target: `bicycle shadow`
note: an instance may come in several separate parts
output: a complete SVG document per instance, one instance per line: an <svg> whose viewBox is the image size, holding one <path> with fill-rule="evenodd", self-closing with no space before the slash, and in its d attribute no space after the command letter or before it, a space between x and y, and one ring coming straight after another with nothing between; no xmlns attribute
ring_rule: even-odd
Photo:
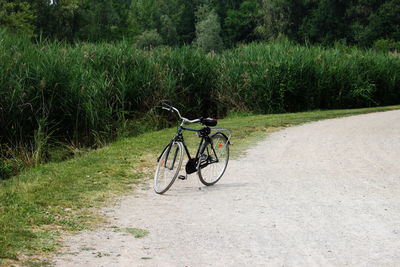
<svg viewBox="0 0 400 267"><path fill-rule="evenodd" d="M212 186L208 186L191 184L184 185L177 187L173 188L168 192L163 195L168 196L180 196L191 195L194 193L198 193L200 194L205 193L218 192L218 193L229 190L237 190L237 189L251 186L253 184L244 182L242 183L218 183Z"/></svg>
<svg viewBox="0 0 400 267"><path fill-rule="evenodd" d="M251 185L251 183L244 182L242 183L222 183L218 184L218 183L214 185L210 186L203 186L199 188L202 190L206 190L211 191L220 190L226 188L241 188L246 187Z"/></svg>

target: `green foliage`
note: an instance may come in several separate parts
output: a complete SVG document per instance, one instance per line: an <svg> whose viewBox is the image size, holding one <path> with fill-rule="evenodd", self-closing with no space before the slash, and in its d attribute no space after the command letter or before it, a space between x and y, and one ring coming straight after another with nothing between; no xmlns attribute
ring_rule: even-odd
<svg viewBox="0 0 400 267"><path fill-rule="evenodd" d="M261 0L260 8L258 12L258 20L255 32L259 39L266 40L274 39L282 35L290 36L294 39L298 37L299 27L300 27L305 16L305 5L304 1L298 0L294 1L286 0Z"/></svg>
<svg viewBox="0 0 400 267"><path fill-rule="evenodd" d="M398 10L399 4L398 0L373 1L369 0L356 0L352 1L330 0L297 0L293 1L285 0L261 0L261 7L259 13L259 19L255 31L260 39L272 39L283 34L293 40L300 42L320 43L326 46L332 46L336 41L340 41L350 44L356 44L362 46L370 47L375 40L380 39L392 39L398 42L399 38L397 31L399 23Z"/></svg>
<svg viewBox="0 0 400 267"><path fill-rule="evenodd" d="M139 0L135 1L132 1L132 10L143 31L151 29L155 29L160 23L160 19L161 15L160 12L159 5L158 5L160 1L154 0Z"/></svg>
<svg viewBox="0 0 400 267"><path fill-rule="evenodd" d="M75 31L78 32L74 38L92 41L98 41L105 40L112 41L124 39L131 39L140 33L140 27L138 22L135 18L130 8L130 4L125 4L121 1L105 0L101 1L87 0L82 2L78 10L79 12L79 16L74 23L77 23Z"/></svg>
<svg viewBox="0 0 400 267"><path fill-rule="evenodd" d="M163 40L164 40L167 45L171 45L172 46L177 44L178 42L178 37L175 25L174 24L168 15L163 15L161 18L161 28L160 32Z"/></svg>
<svg viewBox="0 0 400 267"><path fill-rule="evenodd" d="M383 39L388 39L396 41L400 41L400 0L389 0L391 1L386 1L380 6L378 10L369 17L369 23L366 29L364 34L365 42L382 38Z"/></svg>
<svg viewBox="0 0 400 267"><path fill-rule="evenodd" d="M354 48L343 49L323 49L319 47L307 47L296 45L286 41L282 41L271 44L253 44L235 49L224 53L225 60L222 81L224 90L222 102L225 102L227 106L241 110L251 107L250 111L263 113L297 111L303 110L318 109L346 108L397 103L400 99L398 91L399 81L397 72L400 65L400 59L394 56L390 57L370 51L364 53Z"/></svg>
<svg viewBox="0 0 400 267"><path fill-rule="evenodd" d="M157 94L164 99L167 99L174 103L186 114L191 117L203 116L204 117L219 114L223 117L224 111L220 110L215 95L217 92L220 77L217 70L220 59L213 54L207 54L203 51L199 49L194 49L188 46L177 49L172 49L166 48L154 51L153 58L156 65L160 70L167 83L162 92ZM155 102L154 105L160 104Z"/></svg>
<svg viewBox="0 0 400 267"><path fill-rule="evenodd" d="M211 52L212 51L217 52L222 50L223 46L221 35L221 28L219 20L217 13L213 10L205 12L202 7L197 14L198 20L196 27L196 34L195 45L200 48L207 52Z"/></svg>
<svg viewBox="0 0 400 267"><path fill-rule="evenodd" d="M248 0L241 3L239 10L233 10L231 9L227 11L227 15L224 21L224 26L228 41L231 45L239 42L250 41L254 38L253 34L256 26L256 17L259 7L257 2L253 0Z"/></svg>
<svg viewBox="0 0 400 267"><path fill-rule="evenodd" d="M157 30L151 30L143 32L140 36L138 36L136 41L135 43L138 48L140 48L149 49L154 48L163 44L163 40L159 33L158 34Z"/></svg>
<svg viewBox="0 0 400 267"><path fill-rule="evenodd" d="M0 143L9 150L26 151L22 153L7 154L4 159L22 158L27 166L32 166L52 158L50 151L53 144L62 142L74 147L100 147L120 134L137 134L166 125L165 119L161 119L156 107L163 98L169 100L180 108L188 117L215 116L222 117L233 111L263 113L288 112L315 109L348 108L395 104L400 102L400 59L396 53L386 54L374 51L365 51L338 45L330 50L317 46L300 46L284 39L274 42L245 45L217 54L186 46L179 48L162 47L150 50L136 49L129 40L112 44L103 43L97 44L80 43L75 45L48 42L33 44L27 39L0 32L0 126Z"/></svg>
<svg viewBox="0 0 400 267"><path fill-rule="evenodd" d="M338 40L345 39L347 35L347 30L348 25L345 16L347 8L350 2L346 1L336 0L319 0L316 7L310 11L309 16L307 16L300 30L303 36L303 38L313 42L316 42L328 45Z"/></svg>
<svg viewBox="0 0 400 267"><path fill-rule="evenodd" d="M347 44L371 47L374 41L381 39L400 41L399 27L400 23L400 0L354 0L350 1L336 0L231 0L227 1L207 0L103 0L60 0L51 2L47 0L0 0L0 25L6 26L12 31L41 39L46 38L71 42L84 41L98 42L103 41L111 42L124 39L132 41L145 32L157 30L167 45L180 46L194 43L199 30L210 24L218 33L227 47L256 40L271 40L283 35L300 43L317 43L331 47L337 40ZM219 43L219 38L205 38L205 43L214 42ZM217 18L207 18L212 9ZM212 26L221 23L221 28ZM204 12L200 19L202 8ZM215 33L207 36L217 36Z"/></svg>
<svg viewBox="0 0 400 267"><path fill-rule="evenodd" d="M35 27L33 24L35 17L31 9L31 6L26 2L8 2L4 0L0 0L0 27L4 27L14 32L20 33L30 37L34 36Z"/></svg>
<svg viewBox="0 0 400 267"><path fill-rule="evenodd" d="M380 39L378 40L376 40L373 45L373 48L377 50L386 52L391 51L400 51L400 41L396 42L392 40Z"/></svg>
<svg viewBox="0 0 400 267"><path fill-rule="evenodd" d="M14 175L15 175L23 169L23 162L20 160L16 158L0 158L0 181L3 180L7 179ZM1 152L1 156L7 154L2 151Z"/></svg>

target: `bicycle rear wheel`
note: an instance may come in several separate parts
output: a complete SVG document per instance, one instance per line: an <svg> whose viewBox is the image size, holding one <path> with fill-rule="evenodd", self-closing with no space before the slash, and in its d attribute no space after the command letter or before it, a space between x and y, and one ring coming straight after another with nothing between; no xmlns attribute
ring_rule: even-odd
<svg viewBox="0 0 400 267"><path fill-rule="evenodd" d="M154 191L159 194L162 194L169 190L172 185L176 179L178 175L182 165L183 157L183 153L182 144L179 142L174 142L167 147L159 159L156 169L154 177Z"/></svg>
<svg viewBox="0 0 400 267"><path fill-rule="evenodd" d="M198 175L200 180L203 184L208 186L212 185L216 183L220 180L224 173L226 169L229 159L229 143L227 137L221 133L218 132L210 136L212 142L205 142L202 147L200 151L200 157L198 165Z"/></svg>

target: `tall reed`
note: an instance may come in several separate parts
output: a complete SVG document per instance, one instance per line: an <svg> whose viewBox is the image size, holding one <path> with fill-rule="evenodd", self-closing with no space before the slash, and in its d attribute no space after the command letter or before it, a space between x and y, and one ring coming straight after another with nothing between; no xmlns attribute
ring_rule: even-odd
<svg viewBox="0 0 400 267"><path fill-rule="evenodd" d="M14 147L32 148L30 152L37 164L47 157L46 148L49 144L57 142L69 143L75 146L89 146L96 147L116 136L120 129L133 124L140 132L140 125L149 121L157 123L159 116L156 107L162 99L168 100L181 109L188 117L205 116L223 117L228 111L243 111L255 113L266 113L289 112L317 109L365 107L400 103L400 59L397 55L344 47L326 49L316 46L300 46L284 40L268 43L255 43L238 47L220 54L208 53L186 46L179 48L164 47L149 51L139 50L128 42L92 44L80 43L73 45L47 42L36 44L0 30L0 151L8 151ZM2 161L12 157L10 153L1 152Z"/></svg>
<svg viewBox="0 0 400 267"><path fill-rule="evenodd" d="M274 43L264 43L247 45L225 52L222 56L223 64L220 88L221 102L228 106L259 113L289 112L316 109L347 108L395 104L400 102L400 58L388 54L343 47L330 49L324 49L317 46L307 47L293 44L287 40Z"/></svg>

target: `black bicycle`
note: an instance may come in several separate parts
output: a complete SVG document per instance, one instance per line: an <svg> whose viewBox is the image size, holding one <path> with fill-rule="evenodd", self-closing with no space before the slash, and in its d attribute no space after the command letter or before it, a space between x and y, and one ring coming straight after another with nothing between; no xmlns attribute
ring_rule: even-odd
<svg viewBox="0 0 400 267"><path fill-rule="evenodd" d="M184 180L188 174L197 172L199 178L202 183L207 186L213 185L219 181L226 170L229 158L230 130L221 128L215 129L209 127L217 126L217 120L210 118L201 118L192 120L182 117L178 109L166 103L162 103L162 108L169 111L177 114L182 121L177 131L176 135L164 149L157 160L158 162L154 177L154 189L156 193L161 194L165 193L172 185L177 178ZM184 131L189 131L196 132L199 138L201 138L195 157L191 157L182 133ZM181 170L184 157L184 150L188 158L185 168L186 174L178 176ZM191 124L194 123L201 123L204 127L197 129L185 128L185 124Z"/></svg>

